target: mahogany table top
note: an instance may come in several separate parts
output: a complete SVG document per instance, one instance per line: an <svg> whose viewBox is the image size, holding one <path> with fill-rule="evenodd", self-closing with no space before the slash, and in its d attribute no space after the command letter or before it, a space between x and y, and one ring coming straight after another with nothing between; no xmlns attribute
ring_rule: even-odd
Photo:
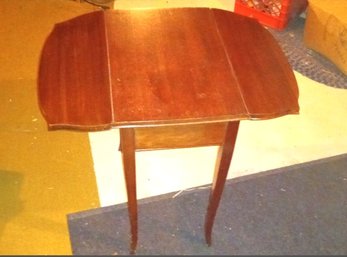
<svg viewBox="0 0 347 257"><path fill-rule="evenodd" d="M151 126L213 122L249 119L266 119L299 112L298 98L299 94L295 77L291 68L279 45L269 32L255 20L229 11L206 8L171 8L167 9L113 10L92 12L58 24L53 28L44 45L39 66L38 89L39 105L50 129L100 130L115 127Z"/></svg>

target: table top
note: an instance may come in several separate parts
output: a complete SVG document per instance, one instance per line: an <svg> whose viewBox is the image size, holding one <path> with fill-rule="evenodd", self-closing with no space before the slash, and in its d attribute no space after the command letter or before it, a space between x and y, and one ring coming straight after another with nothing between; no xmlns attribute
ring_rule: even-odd
<svg viewBox="0 0 347 257"><path fill-rule="evenodd" d="M299 112L298 98L299 94L295 76L279 45L269 32L255 20L229 11L207 8L169 8L165 9L120 10L95 11L55 25L43 47L41 55L38 80L38 98L41 111L51 129L101 130L117 127L156 126L172 124L184 124L227 121L247 119L268 119Z"/></svg>

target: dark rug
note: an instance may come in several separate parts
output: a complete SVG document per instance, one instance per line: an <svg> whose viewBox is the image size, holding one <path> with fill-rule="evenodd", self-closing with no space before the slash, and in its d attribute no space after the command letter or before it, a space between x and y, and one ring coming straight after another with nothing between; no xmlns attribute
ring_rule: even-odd
<svg viewBox="0 0 347 257"><path fill-rule="evenodd" d="M227 181L217 214L213 230L212 247L205 245L203 227L209 192L209 187L196 188L177 195L173 193L139 200L139 241L137 251L137 255L328 255L347 255L347 154L328 158L232 179ZM67 215L73 255L127 255L129 243L129 223L126 204L110 206Z"/></svg>
<svg viewBox="0 0 347 257"><path fill-rule="evenodd" d="M271 28L267 28L278 41L282 49L293 69L315 81L319 82L332 87L347 89L347 77L335 64L325 57L317 52L306 47L303 42L303 37L305 25L305 19L299 16L288 23L287 27L282 32Z"/></svg>

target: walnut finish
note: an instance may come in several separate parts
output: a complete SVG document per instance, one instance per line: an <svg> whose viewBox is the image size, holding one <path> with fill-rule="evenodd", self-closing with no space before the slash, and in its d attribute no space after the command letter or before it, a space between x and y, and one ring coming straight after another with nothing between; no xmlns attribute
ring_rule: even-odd
<svg viewBox="0 0 347 257"><path fill-rule="evenodd" d="M268 31L255 20L222 10L205 8L175 8L171 9L135 10L114 10L93 12L56 25L46 42L42 52L39 72L38 89L40 107L50 129L63 128L85 130L98 130L114 127L143 126L154 126L160 124L173 124L250 119L265 119L290 114L298 113L298 88L292 71L278 44Z"/></svg>
<svg viewBox="0 0 347 257"><path fill-rule="evenodd" d="M99 11L80 16L56 25L44 44L40 62L38 82L38 98L40 107L50 129L70 129L87 131L120 128L120 139L128 202L131 236L130 252L135 254L138 238L138 215L136 189L136 173L135 152L139 150L149 150L214 145L218 145L219 149L205 222L205 238L208 245L212 243L212 228L224 186L234 149L240 120L247 119L266 119L299 113L298 99L299 95L297 84L292 70L278 44L268 31L255 20L227 11L205 8L170 8L168 9L122 10Z"/></svg>
<svg viewBox="0 0 347 257"><path fill-rule="evenodd" d="M137 151L146 150L158 150L162 149L185 148L203 146L221 145L224 138L226 127L226 122L220 122L218 123L209 123L189 125L175 125L151 127L143 127L135 128L136 148Z"/></svg>

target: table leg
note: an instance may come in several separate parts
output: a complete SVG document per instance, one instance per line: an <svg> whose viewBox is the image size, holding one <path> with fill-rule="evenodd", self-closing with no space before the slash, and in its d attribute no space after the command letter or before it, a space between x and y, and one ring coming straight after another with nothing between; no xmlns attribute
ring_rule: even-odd
<svg viewBox="0 0 347 257"><path fill-rule="evenodd" d="M211 243L211 237L212 229L217 210L221 197L232 157L237 135L239 125L239 121L232 122L228 122L223 143L219 148L218 153L214 174L212 186L209 199L209 202L205 219L205 238L206 242L210 247Z"/></svg>
<svg viewBox="0 0 347 257"><path fill-rule="evenodd" d="M137 205L136 182L136 175L135 152L135 136L133 128L120 128L120 138L122 155L123 167L125 179L128 201L128 210L130 222L131 230L131 238L130 253L134 254L136 250L138 235L138 220Z"/></svg>

